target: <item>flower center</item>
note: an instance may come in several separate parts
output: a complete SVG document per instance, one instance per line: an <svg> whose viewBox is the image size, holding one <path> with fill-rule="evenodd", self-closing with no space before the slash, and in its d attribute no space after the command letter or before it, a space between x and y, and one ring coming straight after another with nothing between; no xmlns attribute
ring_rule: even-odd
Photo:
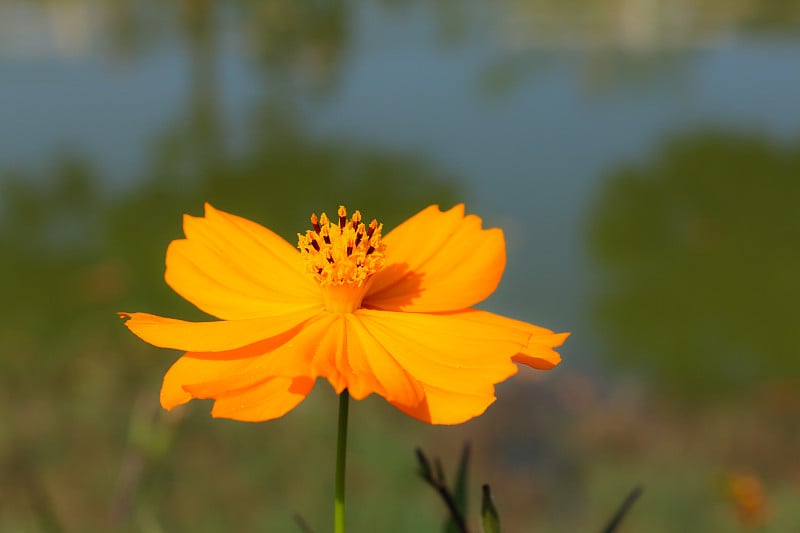
<svg viewBox="0 0 800 533"><path fill-rule="evenodd" d="M312 274L321 288L326 309L335 312L351 312L359 307L367 290L369 277L384 266L384 245L381 241L382 224L373 219L368 226L362 222L360 211L355 211L349 220L344 205L338 208L338 222L331 222L324 212L319 218L313 213L311 218L312 229L303 234L298 234L298 247L306 263L308 272Z"/></svg>

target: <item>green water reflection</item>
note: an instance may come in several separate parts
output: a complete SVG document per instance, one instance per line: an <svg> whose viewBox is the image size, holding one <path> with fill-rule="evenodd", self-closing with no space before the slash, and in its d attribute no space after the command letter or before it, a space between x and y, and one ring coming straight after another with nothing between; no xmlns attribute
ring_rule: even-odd
<svg viewBox="0 0 800 533"><path fill-rule="evenodd" d="M607 277L595 314L610 342L607 352L624 367L648 370L650 379L699 394L725 391L738 393L765 380L788 380L800 377L800 361L796 356L800 339L798 303L800 296L800 249L797 245L800 227L797 211L800 200L800 145L767 141L761 137L716 133L686 135L670 140L651 161L625 169L608 178L591 221L591 246Z"/></svg>

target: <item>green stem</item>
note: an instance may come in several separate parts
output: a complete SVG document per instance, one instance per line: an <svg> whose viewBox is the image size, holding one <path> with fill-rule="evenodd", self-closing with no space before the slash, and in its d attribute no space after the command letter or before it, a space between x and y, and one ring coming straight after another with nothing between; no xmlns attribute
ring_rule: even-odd
<svg viewBox="0 0 800 533"><path fill-rule="evenodd" d="M349 398L349 392L345 389L339 396L339 414L337 443L335 489L334 518L334 533L345 533L345 477L347 434Z"/></svg>

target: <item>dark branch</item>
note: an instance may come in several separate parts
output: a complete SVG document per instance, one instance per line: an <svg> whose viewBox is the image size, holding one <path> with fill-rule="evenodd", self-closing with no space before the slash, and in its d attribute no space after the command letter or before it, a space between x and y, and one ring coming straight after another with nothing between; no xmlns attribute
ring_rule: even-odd
<svg viewBox="0 0 800 533"><path fill-rule="evenodd" d="M420 465L420 475L428 484L436 490L444 502L457 529L462 533L469 533L464 517L458 508L455 498L446 484L443 470L439 459L434 460L435 470L431 469L431 463L421 449L417 448L416 452Z"/></svg>
<svg viewBox="0 0 800 533"><path fill-rule="evenodd" d="M293 518L295 522L303 533L313 533L313 531L309 525L299 513L294 513Z"/></svg>
<svg viewBox="0 0 800 533"><path fill-rule="evenodd" d="M628 495L607 525L602 531L602 533L613 533L627 514L632 506L641 495L643 491L643 487L641 485L637 485Z"/></svg>

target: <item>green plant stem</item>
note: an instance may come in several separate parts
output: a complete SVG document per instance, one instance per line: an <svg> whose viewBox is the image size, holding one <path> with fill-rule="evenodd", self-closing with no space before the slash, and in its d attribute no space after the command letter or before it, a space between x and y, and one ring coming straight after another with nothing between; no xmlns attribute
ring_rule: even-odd
<svg viewBox="0 0 800 533"><path fill-rule="evenodd" d="M349 392L345 389L339 396L339 411L337 445L335 484L334 521L334 533L345 533L345 478L346 456L349 398Z"/></svg>

